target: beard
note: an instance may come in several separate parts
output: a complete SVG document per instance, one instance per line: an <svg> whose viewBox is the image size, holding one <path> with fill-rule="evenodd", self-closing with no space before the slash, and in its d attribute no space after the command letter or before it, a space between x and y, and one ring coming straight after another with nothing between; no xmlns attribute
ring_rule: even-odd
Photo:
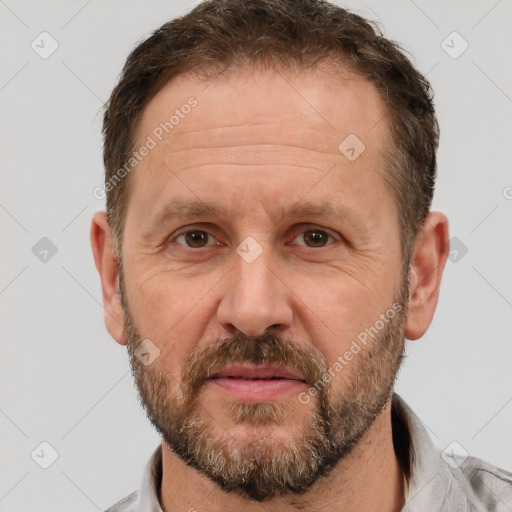
<svg viewBox="0 0 512 512"><path fill-rule="evenodd" d="M408 299L408 276L403 277L401 289L396 295L393 309L396 314L380 323L385 325L368 341L358 344L360 349L350 362L346 362L335 378L329 379L334 374L319 350L299 346L291 341L269 334L248 337L242 333L197 349L189 356L179 379L156 364L144 365L135 354L144 338L137 328L128 306L122 268L120 263L120 289L131 368L139 393L139 399L149 419L171 450L184 462L212 480L226 492L232 492L244 498L261 502L280 496L305 493L321 476L327 475L354 447L373 424L392 396L394 383L404 356L406 311ZM293 370L302 375L309 388L307 402L294 399L253 403L225 400L222 405L232 425L245 427L243 438L231 435L229 426L219 427L220 421L206 411L201 399L208 377L230 363L272 364ZM305 419L297 421L297 412L302 407L300 417Z"/></svg>

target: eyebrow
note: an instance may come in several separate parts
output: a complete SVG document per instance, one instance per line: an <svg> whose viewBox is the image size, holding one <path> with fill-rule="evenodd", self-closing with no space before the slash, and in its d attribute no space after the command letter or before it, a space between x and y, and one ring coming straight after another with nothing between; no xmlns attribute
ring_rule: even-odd
<svg viewBox="0 0 512 512"><path fill-rule="evenodd" d="M352 210L346 207L329 202L315 203L304 201L299 202L301 203L297 203L292 207L287 210L283 209L280 210L282 217L325 217L329 216L335 218L351 218L356 216L356 213Z"/></svg>
<svg viewBox="0 0 512 512"><path fill-rule="evenodd" d="M173 219L190 219L204 217L228 218L233 217L225 206L217 203L211 203L203 201L189 201L176 199L169 202L159 211L153 215L151 217L146 224L148 234L159 230ZM355 223L357 219L356 212L341 205L337 205L330 202L315 203L301 200L291 207L278 207L277 215L280 221L286 218L298 218L305 217L309 218L328 217L339 219L347 219Z"/></svg>
<svg viewBox="0 0 512 512"><path fill-rule="evenodd" d="M157 230L162 226L166 224L171 220L176 219L184 219L202 217L228 217L228 211L223 205L209 203L202 201L194 201L174 200L169 202L158 212L151 216L147 223L149 231Z"/></svg>

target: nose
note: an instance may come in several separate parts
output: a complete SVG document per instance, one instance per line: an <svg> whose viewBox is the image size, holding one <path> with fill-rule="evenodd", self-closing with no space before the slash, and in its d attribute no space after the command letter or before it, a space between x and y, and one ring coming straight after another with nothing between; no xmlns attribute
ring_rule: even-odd
<svg viewBox="0 0 512 512"><path fill-rule="evenodd" d="M292 320L291 291L276 274L276 270L271 268L272 264L271 259L266 254L270 250L266 249L256 260L249 263L237 254L235 258L234 268L229 273L225 284L226 288L217 311L217 320L230 335L235 335L237 330L248 336L261 336L268 330L276 330L280 332L290 328Z"/></svg>

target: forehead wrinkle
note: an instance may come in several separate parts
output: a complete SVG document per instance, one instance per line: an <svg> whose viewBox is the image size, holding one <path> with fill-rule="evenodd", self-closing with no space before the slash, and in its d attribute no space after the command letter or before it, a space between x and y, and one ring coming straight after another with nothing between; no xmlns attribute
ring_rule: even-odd
<svg viewBox="0 0 512 512"><path fill-rule="evenodd" d="M196 163L199 165L205 163L244 164L279 163L284 164L297 162L302 163L307 162L316 166L322 161L326 160L339 159L341 155L338 150L338 146L343 137L315 130L304 130L301 125L300 129L284 126L245 126L232 127L216 127L209 129L190 130L185 133L175 132L170 139L163 157L166 163L175 169L181 170Z"/></svg>
<svg viewBox="0 0 512 512"><path fill-rule="evenodd" d="M276 118L276 123L259 123L254 119L250 119L231 125L225 124L221 126L215 125L204 128L204 122L196 129L179 129L172 134L170 147L171 151L177 151L191 149L263 145L296 147L319 152L335 152L339 143L340 137L343 133L307 126L306 123L312 122L310 118L305 119L298 130L296 119L294 123L287 122L286 118ZM235 138L238 144L230 144Z"/></svg>
<svg viewBox="0 0 512 512"><path fill-rule="evenodd" d="M202 147L186 149L176 151L170 150L165 156L163 160L167 168L175 174L186 170L208 166L216 166L220 168L237 166L241 168L259 167L263 166L307 168L311 168L317 171L340 162L344 157L336 150L322 152L298 146L267 144L245 146L230 144L229 146L208 148Z"/></svg>

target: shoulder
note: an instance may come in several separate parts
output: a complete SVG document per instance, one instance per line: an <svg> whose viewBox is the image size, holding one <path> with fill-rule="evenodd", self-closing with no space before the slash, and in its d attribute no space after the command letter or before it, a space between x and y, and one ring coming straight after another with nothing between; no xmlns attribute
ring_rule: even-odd
<svg viewBox="0 0 512 512"><path fill-rule="evenodd" d="M462 483L478 510L484 510L487 512L510 512L512 503L512 473L491 464L478 458L470 456L460 461L460 473L454 475L460 483Z"/></svg>
<svg viewBox="0 0 512 512"><path fill-rule="evenodd" d="M140 491L138 490L133 492L106 510L105 512L137 512L136 508L139 498Z"/></svg>

